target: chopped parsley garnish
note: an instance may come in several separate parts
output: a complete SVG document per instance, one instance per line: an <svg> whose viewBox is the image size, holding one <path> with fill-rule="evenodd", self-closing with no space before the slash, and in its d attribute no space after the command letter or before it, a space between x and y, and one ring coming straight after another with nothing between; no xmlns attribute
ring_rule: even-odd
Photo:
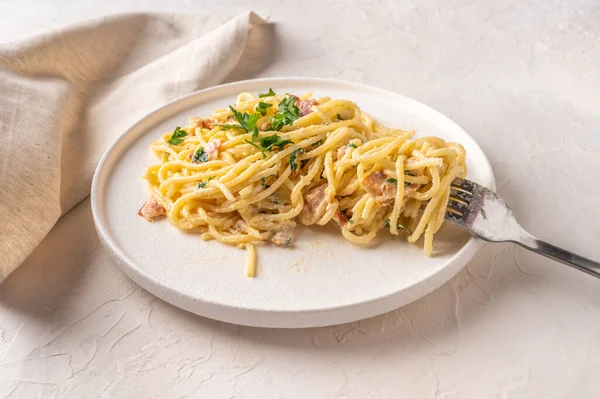
<svg viewBox="0 0 600 399"><path fill-rule="evenodd" d="M267 93L261 93L258 95L259 97L260 98L272 96L275 96L276 94L270 87L269 90Z"/></svg>
<svg viewBox="0 0 600 399"><path fill-rule="evenodd" d="M249 133L255 129L255 125L261 115L257 114L250 115L247 113L241 113L231 106L229 107L235 117L239 123L239 127L243 129ZM237 125L233 125L231 126L237 127Z"/></svg>
<svg viewBox="0 0 600 399"><path fill-rule="evenodd" d="M353 224L354 222L353 218L352 220L351 218L348 222L349 224Z"/></svg>
<svg viewBox="0 0 600 399"><path fill-rule="evenodd" d="M348 146L348 147L353 148L355 148L356 150L357 146L357 145L353 143L349 143Z"/></svg>
<svg viewBox="0 0 600 399"><path fill-rule="evenodd" d="M198 184L198 188L204 188L212 178L213 177L210 177L206 180L208 181L201 182Z"/></svg>
<svg viewBox="0 0 600 399"><path fill-rule="evenodd" d="M398 182L398 180L394 178L390 178L386 179L386 182L393 184L397 184Z"/></svg>
<svg viewBox="0 0 600 399"><path fill-rule="evenodd" d="M397 223L396 228L400 230L402 230L406 232L409 232L409 230L402 225L403 224ZM388 219L386 219L384 223L384 224L386 228L390 228L390 220Z"/></svg>
<svg viewBox="0 0 600 399"><path fill-rule="evenodd" d="M272 104L263 102L259 102L257 106L256 107L256 111L260 113L263 116L265 116L267 111L267 108L272 107Z"/></svg>
<svg viewBox="0 0 600 399"><path fill-rule="evenodd" d="M215 126L219 126L223 129L221 130L230 130L239 129L243 130L243 127L239 125L231 124L221 124Z"/></svg>
<svg viewBox="0 0 600 399"><path fill-rule="evenodd" d="M291 243L291 238L287 239L283 244L285 246L289 246Z"/></svg>
<svg viewBox="0 0 600 399"><path fill-rule="evenodd" d="M258 149L262 154L263 158L266 158L265 150L263 148L256 144L248 140L243 140L248 144L249 144L254 147Z"/></svg>
<svg viewBox="0 0 600 399"><path fill-rule="evenodd" d="M289 159L290 163L290 167L292 171L294 171L298 168L298 164L296 162L297 155L303 152L303 150L301 149L297 149L291 153Z"/></svg>
<svg viewBox="0 0 600 399"><path fill-rule="evenodd" d="M258 145L256 143L245 140L245 142L251 145L261 151L264 159L266 156L265 151L273 151L276 149L282 150L286 145L295 143L289 139L281 139L281 137L275 133L273 135L261 138Z"/></svg>
<svg viewBox="0 0 600 399"><path fill-rule="evenodd" d="M267 177L263 177L262 179L261 177L261 186L265 188L269 188L271 186L267 184L266 183Z"/></svg>
<svg viewBox="0 0 600 399"><path fill-rule="evenodd" d="M338 120L343 120L339 113L336 115L336 116Z"/></svg>
<svg viewBox="0 0 600 399"><path fill-rule="evenodd" d="M293 140L287 139L282 140L277 134L273 134L273 135L261 138L260 141L260 146L265 150L271 150L277 147L281 150L288 144L293 144Z"/></svg>
<svg viewBox="0 0 600 399"><path fill-rule="evenodd" d="M259 134L259 131L257 127L255 126L254 125L252 132L252 141L255 141Z"/></svg>
<svg viewBox="0 0 600 399"><path fill-rule="evenodd" d="M294 97L286 97L280 102L278 106L278 110L275 116L273 117L271 125L267 130L273 131L277 131L281 130L284 126L293 124L292 123L296 120L300 118L299 114L299 110L294 103L295 99Z"/></svg>
<svg viewBox="0 0 600 399"><path fill-rule="evenodd" d="M404 171L404 174L407 175L412 176L414 177L415 175L410 171Z"/></svg>
<svg viewBox="0 0 600 399"><path fill-rule="evenodd" d="M250 115L247 113L241 113L231 106L228 106L239 123L239 125L231 124L227 124L221 125L225 130L234 129L243 129L248 133L252 133L252 140L255 141L259 134L259 130L256 126L256 123L261 116L257 113Z"/></svg>
<svg viewBox="0 0 600 399"><path fill-rule="evenodd" d="M205 152L203 147L201 147L197 149L192 158L192 162L195 163L203 163L208 161L208 153Z"/></svg>
<svg viewBox="0 0 600 399"><path fill-rule="evenodd" d="M173 133L168 141L169 144L174 145L178 145L182 143L187 135L187 132L179 127L176 127L175 131Z"/></svg>

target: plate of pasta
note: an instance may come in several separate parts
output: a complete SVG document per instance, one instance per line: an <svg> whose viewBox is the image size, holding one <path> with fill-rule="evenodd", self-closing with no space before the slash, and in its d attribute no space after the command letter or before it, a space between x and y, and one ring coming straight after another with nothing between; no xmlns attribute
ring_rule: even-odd
<svg viewBox="0 0 600 399"><path fill-rule="evenodd" d="M463 176L494 190L494 178L489 162L473 138L447 117L412 99L377 88L328 79L304 78L278 78L237 82L203 90L174 101L147 115L119 137L102 157L93 180L91 200L95 224L102 242L121 269L143 288L170 303L200 315L232 323L263 327L298 328L337 324L374 316L398 308L438 288L464 266L481 246L478 240L443 222L452 180Z"/></svg>

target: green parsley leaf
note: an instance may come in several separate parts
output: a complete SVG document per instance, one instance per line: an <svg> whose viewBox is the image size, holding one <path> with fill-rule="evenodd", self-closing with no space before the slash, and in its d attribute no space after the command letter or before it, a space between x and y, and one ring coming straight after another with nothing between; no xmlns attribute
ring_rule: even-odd
<svg viewBox="0 0 600 399"><path fill-rule="evenodd" d="M279 103L278 107L278 111L272 119L271 126L267 130L273 131L277 131L281 130L284 126L293 124L292 123L296 120L300 118L298 108L294 105L295 97L286 97Z"/></svg>
<svg viewBox="0 0 600 399"><path fill-rule="evenodd" d="M271 96L275 96L276 94L270 87L269 90L267 93L261 93L259 94L259 98L267 97Z"/></svg>
<svg viewBox="0 0 600 399"><path fill-rule="evenodd" d="M260 141L260 146L265 150L271 150L276 148L282 149L288 144L293 144L293 140L287 139L282 140L277 134L273 134L273 135L261 138Z"/></svg>
<svg viewBox="0 0 600 399"><path fill-rule="evenodd" d="M291 243L291 238L287 239L284 243L283 242L284 246L289 246Z"/></svg>
<svg viewBox="0 0 600 399"><path fill-rule="evenodd" d="M219 125L217 124L213 126L219 126L223 129L221 130L232 130L237 129L246 130L242 126L234 124L223 124Z"/></svg>
<svg viewBox="0 0 600 399"><path fill-rule="evenodd" d="M273 135L261 138L260 141L260 146L263 148L267 149L269 148L279 141L280 141L280 137L276 134L273 134Z"/></svg>
<svg viewBox="0 0 600 399"><path fill-rule="evenodd" d="M187 132L179 127L176 127L175 131L173 133L168 141L169 144L174 145L178 145L182 143L187 135Z"/></svg>
<svg viewBox="0 0 600 399"><path fill-rule="evenodd" d="M386 182L393 184L397 184L398 182L398 180L394 178L390 178L386 179Z"/></svg>
<svg viewBox="0 0 600 399"><path fill-rule="evenodd" d="M269 188L271 186L267 184L266 183L267 177L263 177L262 179L261 177L261 186L265 188Z"/></svg>
<svg viewBox="0 0 600 399"><path fill-rule="evenodd" d="M336 115L337 119L341 121L342 120L343 120L339 113L337 114Z"/></svg>
<svg viewBox="0 0 600 399"><path fill-rule="evenodd" d="M206 182L201 182L198 184L198 188L205 188L208 183L212 178L213 177L209 177Z"/></svg>
<svg viewBox="0 0 600 399"><path fill-rule="evenodd" d="M262 154L263 158L266 158L265 150L264 149L260 147L256 144L248 140L244 140L245 142L258 149Z"/></svg>
<svg viewBox="0 0 600 399"><path fill-rule="evenodd" d="M415 175L410 171L404 171L404 174L407 175L412 176L414 177Z"/></svg>
<svg viewBox="0 0 600 399"><path fill-rule="evenodd" d="M280 150L284 149L285 145L290 144L294 144L294 142L293 141L289 139L284 139L286 140L282 140L274 144L273 147L278 147L279 151Z"/></svg>
<svg viewBox="0 0 600 399"><path fill-rule="evenodd" d="M349 143L348 146L348 147L353 148L355 148L356 150L357 146L357 145L353 143Z"/></svg>
<svg viewBox="0 0 600 399"><path fill-rule="evenodd" d="M398 222L396 226L398 230L402 230L406 232L410 233L408 229L401 224L399 223ZM384 224L386 228L390 228L390 220L388 219L386 219L384 223Z"/></svg>
<svg viewBox="0 0 600 399"><path fill-rule="evenodd" d="M263 116L265 116L267 111L267 108L272 107L272 104L263 102L259 102L256 107L256 111L260 113Z"/></svg>
<svg viewBox="0 0 600 399"><path fill-rule="evenodd" d="M248 131L253 130L256 128L256 123L260 117L260 115L258 114L253 114L253 115L249 117L247 121L247 125Z"/></svg>
<svg viewBox="0 0 600 399"><path fill-rule="evenodd" d="M289 159L290 163L290 167L292 171L294 171L298 168L298 164L296 162L297 155L303 152L303 150L301 149L297 149L291 153Z"/></svg>
<svg viewBox="0 0 600 399"><path fill-rule="evenodd" d="M351 218L348 222L349 224L353 224L354 222Z"/></svg>
<svg viewBox="0 0 600 399"><path fill-rule="evenodd" d="M249 133L253 131L256 123L261 116L258 114L249 115L248 113L241 113L231 106L228 106L232 112L234 116L238 121L240 125L245 131Z"/></svg>
<svg viewBox="0 0 600 399"><path fill-rule="evenodd" d="M201 147L197 149L192 158L192 163L203 163L208 161L208 153L205 152L203 147Z"/></svg>

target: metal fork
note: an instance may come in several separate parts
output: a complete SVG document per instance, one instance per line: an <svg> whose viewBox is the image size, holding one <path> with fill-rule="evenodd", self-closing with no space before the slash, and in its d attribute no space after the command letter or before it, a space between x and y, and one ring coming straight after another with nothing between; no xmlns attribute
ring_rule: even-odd
<svg viewBox="0 0 600 399"><path fill-rule="evenodd" d="M570 266L593 276L600 278L600 263L585 258L538 239L523 229L518 223L512 212L505 202L494 192L472 181L456 178L451 185L451 192L445 219L486 241L493 242L512 242L537 253Z"/></svg>

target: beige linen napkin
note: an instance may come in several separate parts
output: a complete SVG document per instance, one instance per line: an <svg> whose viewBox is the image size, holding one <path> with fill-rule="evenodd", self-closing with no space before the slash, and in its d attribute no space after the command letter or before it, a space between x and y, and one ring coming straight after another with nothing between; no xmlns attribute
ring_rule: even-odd
<svg viewBox="0 0 600 399"><path fill-rule="evenodd" d="M110 143L130 125L150 111L177 97L224 81L238 78L268 57L270 32L256 14L250 12L231 20L221 17L160 14L129 14L106 17L46 33L22 42L0 46L0 282L26 258L47 234L60 217L88 195L95 166Z"/></svg>

